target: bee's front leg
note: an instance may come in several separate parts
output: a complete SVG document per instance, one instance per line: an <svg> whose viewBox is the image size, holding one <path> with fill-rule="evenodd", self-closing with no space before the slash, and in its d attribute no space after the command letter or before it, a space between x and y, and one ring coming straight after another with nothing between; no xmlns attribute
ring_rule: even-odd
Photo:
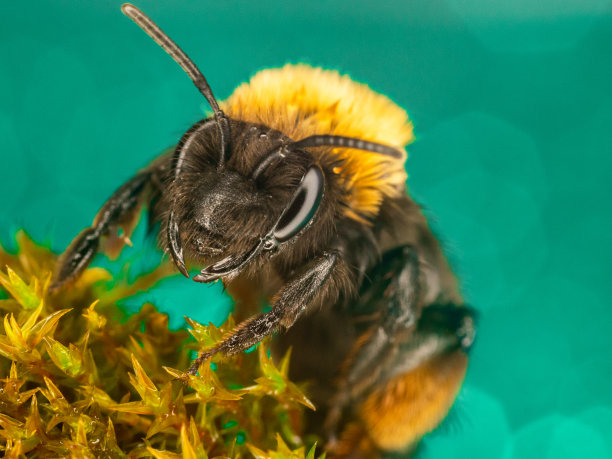
<svg viewBox="0 0 612 459"><path fill-rule="evenodd" d="M305 265L279 292L270 311L258 315L239 324L230 336L214 347L201 353L194 361L187 373L195 375L203 362L217 353L221 353L225 355L233 355L245 350L259 342L267 336L277 331L290 328L296 320L314 304L317 304L317 299L325 297L335 284L332 279L339 280L344 271L339 266L344 264L339 261L339 254L335 252L326 252Z"/></svg>
<svg viewBox="0 0 612 459"><path fill-rule="evenodd" d="M91 227L87 228L80 233L60 257L53 276L50 290L55 290L79 276L91 262L99 249L101 237L109 234L110 230L120 224L127 226L133 225L145 191L151 180L153 173L150 169L136 175L124 184L110 197L97 214Z"/></svg>

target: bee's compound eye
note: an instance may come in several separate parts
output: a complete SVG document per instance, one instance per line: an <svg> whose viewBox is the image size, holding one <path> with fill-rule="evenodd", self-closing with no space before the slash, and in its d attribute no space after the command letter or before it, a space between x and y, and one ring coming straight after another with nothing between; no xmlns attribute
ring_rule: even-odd
<svg viewBox="0 0 612 459"><path fill-rule="evenodd" d="M316 166L312 166L305 174L300 184L295 192L289 205L283 212L273 232L274 237L278 242L282 242L286 241L292 237L308 224L310 223L316 213L320 203L324 187L324 181L322 171Z"/></svg>

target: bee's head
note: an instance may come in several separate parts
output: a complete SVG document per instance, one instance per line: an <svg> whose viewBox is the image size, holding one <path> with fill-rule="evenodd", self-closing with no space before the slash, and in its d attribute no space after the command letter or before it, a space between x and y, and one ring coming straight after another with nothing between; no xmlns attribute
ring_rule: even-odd
<svg viewBox="0 0 612 459"><path fill-rule="evenodd" d="M195 124L181 139L174 155L165 199L168 212L165 222L164 242L179 270L188 277L183 252L203 261L219 258L220 260L204 269L194 280L206 282L233 275L265 252L290 251L299 255L292 243L300 240L301 254L313 249L314 240L321 242L321 235L330 234L334 216L332 199L322 200L326 187L325 170L315 163L305 149L324 146L359 149L402 158L402 153L391 147L359 139L329 135L316 135L294 141L266 127L230 120L221 110L204 76L184 52L149 18L133 5L123 4L122 11L133 20L165 50L184 70L211 106L215 116ZM300 237L312 226L319 231L309 231L309 238Z"/></svg>
<svg viewBox="0 0 612 459"><path fill-rule="evenodd" d="M310 246L313 238L301 239L302 233L313 225L319 226L317 234L328 233L333 219L330 212L319 213L325 191L326 182L322 168L315 164L312 156L302 149L294 148L296 144L281 133L263 126L239 121L230 121L228 125L232 134L223 162L220 157L221 145L220 135L213 118L195 124L185 135L174 153L173 168L165 198L168 212L164 242L180 270L187 275L184 265L184 256L202 264L222 260L208 268L194 280L210 281L237 270L257 256L268 252L272 254L293 246L300 239ZM333 203L327 202L323 207L329 209Z"/></svg>

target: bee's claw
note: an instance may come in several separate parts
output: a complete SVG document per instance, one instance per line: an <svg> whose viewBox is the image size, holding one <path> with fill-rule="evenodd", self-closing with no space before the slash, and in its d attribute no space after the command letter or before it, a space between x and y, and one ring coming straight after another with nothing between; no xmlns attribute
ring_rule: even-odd
<svg viewBox="0 0 612 459"><path fill-rule="evenodd" d="M203 362L211 358L215 354L220 350L217 348L213 348L213 349L200 353L186 372L186 374L193 376L197 375L199 369Z"/></svg>
<svg viewBox="0 0 612 459"><path fill-rule="evenodd" d="M188 385L189 381L188 375L183 377L176 377L171 380L172 382L176 381L180 381L184 386Z"/></svg>

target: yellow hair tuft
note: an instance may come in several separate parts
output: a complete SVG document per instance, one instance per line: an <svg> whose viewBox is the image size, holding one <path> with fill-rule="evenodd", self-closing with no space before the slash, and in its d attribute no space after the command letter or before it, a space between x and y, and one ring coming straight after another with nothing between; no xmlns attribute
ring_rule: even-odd
<svg viewBox="0 0 612 459"><path fill-rule="evenodd" d="M260 71L247 83L241 84L221 107L232 118L263 124L280 131L296 141L314 134L326 134L352 137L381 143L396 147L401 150L414 139L412 126L405 111L385 96L375 92L366 85L353 81L350 77L331 71L300 64ZM316 149L312 153L331 155L343 165L336 170L346 194L345 214L350 217L362 221L377 215L384 197L394 197L405 193L406 173L404 167L406 155L399 159L354 149L335 148L326 150Z"/></svg>

